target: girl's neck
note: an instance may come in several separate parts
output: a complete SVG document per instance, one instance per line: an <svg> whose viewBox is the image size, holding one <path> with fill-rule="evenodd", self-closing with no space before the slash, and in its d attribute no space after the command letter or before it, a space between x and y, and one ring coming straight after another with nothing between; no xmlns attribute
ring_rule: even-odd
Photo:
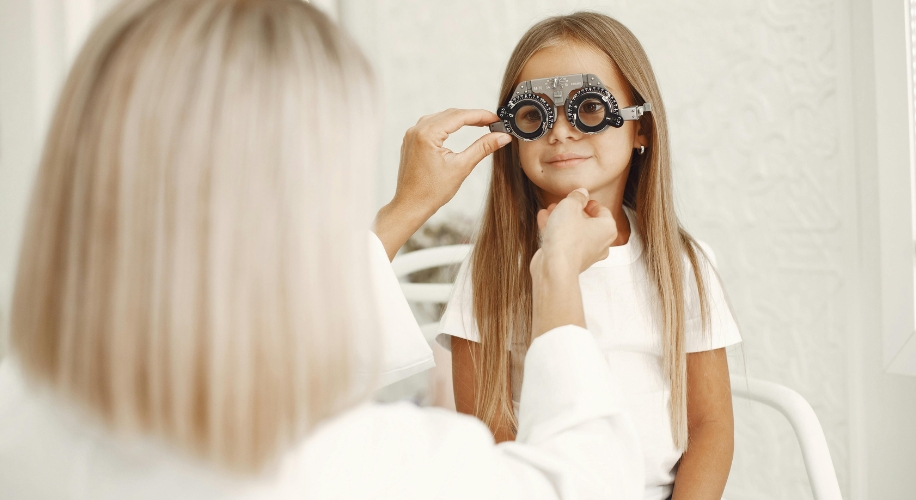
<svg viewBox="0 0 916 500"><path fill-rule="evenodd" d="M616 222L618 234L616 239L612 242L611 247L625 245L629 240L632 229L622 204L622 199L619 203L615 204L613 208L609 208Z"/></svg>
<svg viewBox="0 0 916 500"><path fill-rule="evenodd" d="M612 209L611 211L617 224L618 235L616 239L612 242L611 246L618 246L625 245L629 240L632 229L623 207L622 203L616 206L617 210Z"/></svg>

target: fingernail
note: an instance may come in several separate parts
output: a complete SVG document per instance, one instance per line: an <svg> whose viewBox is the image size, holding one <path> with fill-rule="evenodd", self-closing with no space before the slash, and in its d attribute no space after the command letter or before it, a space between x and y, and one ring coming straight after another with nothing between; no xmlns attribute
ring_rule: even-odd
<svg viewBox="0 0 916 500"><path fill-rule="evenodd" d="M587 199L589 198L589 194L586 188L579 188L574 190L574 191L581 192Z"/></svg>
<svg viewBox="0 0 916 500"><path fill-rule="evenodd" d="M497 142L500 147L504 146L510 143L512 139L511 135L507 134L503 134L498 137Z"/></svg>

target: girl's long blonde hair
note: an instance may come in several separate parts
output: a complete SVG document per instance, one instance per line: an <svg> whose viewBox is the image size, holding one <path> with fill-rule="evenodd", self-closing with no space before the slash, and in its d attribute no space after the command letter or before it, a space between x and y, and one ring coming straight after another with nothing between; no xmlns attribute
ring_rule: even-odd
<svg viewBox="0 0 916 500"><path fill-rule="evenodd" d="M30 207L15 286L11 344L30 380L39 381L98 415L116 432L145 431L206 459L236 470L257 471L321 421L366 398L373 386L375 311L367 287L367 239L376 118L373 100L353 98L375 94L369 67L354 45L320 12L300 0L135 0L120 5L96 27L77 58L63 88L47 138ZM346 143L360 136L360 148Z"/></svg>
<svg viewBox="0 0 916 500"><path fill-rule="evenodd" d="M533 26L521 39L510 58L501 85L499 106L508 101L524 66L538 50L562 43L573 42L591 46L607 55L630 85L634 105L651 102L653 111L640 118L639 127L648 139L645 155L632 155L624 196L624 205L635 210L637 229L644 240L645 262L658 299L664 356L664 374L670 385L670 421L676 446L683 451L687 446L685 323L686 307L684 255L690 260L698 288L702 323L708 331L709 309L704 280L698 260L700 249L691 236L681 227L674 210L668 133L665 108L648 58L635 36L619 22L602 14L584 12L549 18ZM511 401L509 338L514 337L513 343L530 344L532 305L531 279L527 267L539 245L536 217L539 206L536 186L526 177L520 165L516 142L494 153L491 185L481 228L471 259L473 295L473 307L481 337L481 349L475 360L476 384L476 414L494 430L517 427Z"/></svg>

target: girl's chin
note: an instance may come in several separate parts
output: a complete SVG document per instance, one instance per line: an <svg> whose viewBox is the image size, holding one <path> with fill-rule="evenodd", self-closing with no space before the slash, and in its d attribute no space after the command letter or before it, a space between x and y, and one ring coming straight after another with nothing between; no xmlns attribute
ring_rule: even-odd
<svg viewBox="0 0 916 500"><path fill-rule="evenodd" d="M539 176L528 176L529 180L536 186L542 201L549 203L554 203L566 197L571 192L576 189L584 187L591 192L604 184L599 179L595 179L590 176L561 176L541 175Z"/></svg>
<svg viewBox="0 0 916 500"><path fill-rule="evenodd" d="M584 187L588 189L595 184L591 176L570 176L568 175L554 176L547 175L537 179L531 179L543 192L565 197L570 192L576 189Z"/></svg>
<svg viewBox="0 0 916 500"><path fill-rule="evenodd" d="M539 187L540 196L543 201L547 204L555 203L565 198L574 190L583 187L588 188L588 186L582 185L566 185L562 186L551 186L548 188Z"/></svg>

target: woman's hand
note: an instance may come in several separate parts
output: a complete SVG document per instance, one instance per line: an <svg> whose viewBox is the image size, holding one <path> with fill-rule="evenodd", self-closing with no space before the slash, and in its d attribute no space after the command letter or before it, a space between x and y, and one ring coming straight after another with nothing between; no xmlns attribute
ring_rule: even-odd
<svg viewBox="0 0 916 500"><path fill-rule="evenodd" d="M548 263L552 269L562 267L577 275L592 265L608 256L610 246L617 237L617 226L609 209L588 198L587 190L580 188L572 192L562 201L538 212L537 219L542 239L541 247L532 259L532 273L546 270L543 266Z"/></svg>
<svg viewBox="0 0 916 500"><path fill-rule="evenodd" d="M492 111L450 109L439 113L422 117L417 123L406 132L402 145L396 193L392 201L379 211L375 223L375 231L385 247L390 260L415 231L444 204L451 200L463 182L477 164L484 158L512 141L509 134L495 132L484 135L465 150L457 154L442 146L449 135L465 126L484 126L500 120Z"/></svg>
<svg viewBox="0 0 916 500"><path fill-rule="evenodd" d="M587 191L583 188L571 192L564 200L538 212L538 224L541 231L542 245L533 257L530 267L533 289L532 339L554 328L570 324L585 327L584 313L578 278L579 274L596 262L607 257L611 245L617 236L617 226L610 211L594 201L589 201Z"/></svg>

